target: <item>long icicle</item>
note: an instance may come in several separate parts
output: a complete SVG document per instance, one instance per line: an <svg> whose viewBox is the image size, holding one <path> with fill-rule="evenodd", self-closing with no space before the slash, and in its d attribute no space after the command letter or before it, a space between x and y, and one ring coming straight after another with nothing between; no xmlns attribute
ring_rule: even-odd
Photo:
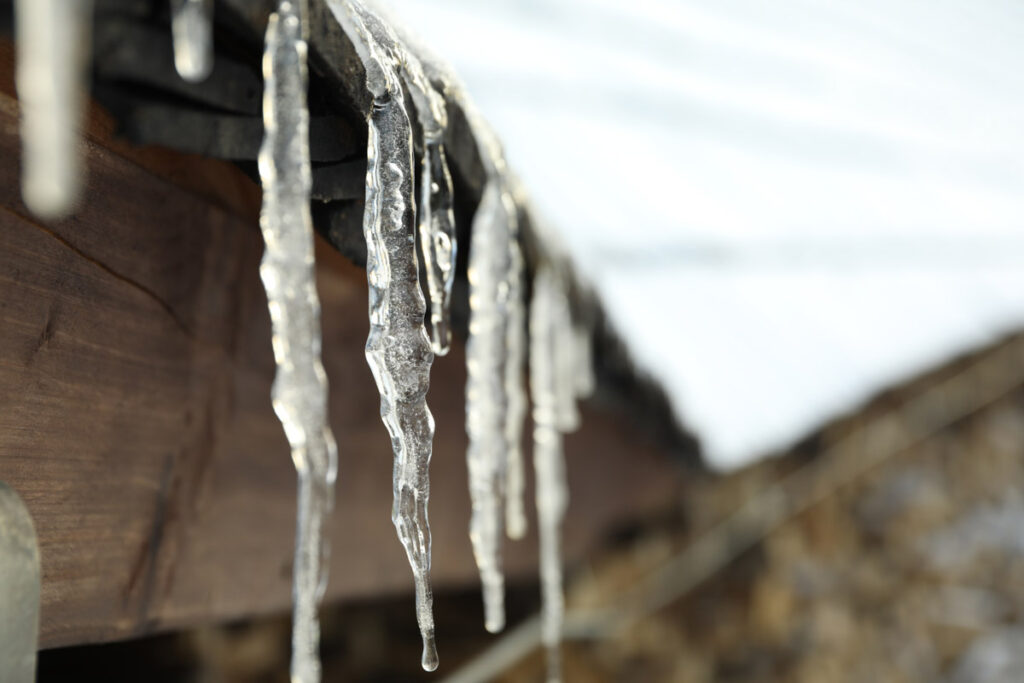
<svg viewBox="0 0 1024 683"><path fill-rule="evenodd" d="M22 193L26 206L36 215L47 220L55 220L71 214L81 193L83 165L79 149L79 140L90 51L92 0L17 0L15 8L17 61L16 83L21 111L20 121L22 142Z"/></svg>
<svg viewBox="0 0 1024 683"><path fill-rule="evenodd" d="M505 627L504 578L501 563L501 542L503 519L507 519L509 537L518 538L525 534L526 522L522 501L523 488L521 434L527 403L522 377L525 336L525 314L522 290L523 259L519 245L517 210L509 185L508 171L498 139L460 87L448 86L460 103L477 143L488 180L472 226L472 241L469 258L470 317L467 347L467 431L469 435L470 490L473 506L471 535L483 585L486 629L495 633ZM479 480L474 484L474 459Z"/></svg>
<svg viewBox="0 0 1024 683"><path fill-rule="evenodd" d="M470 332L467 347L467 432L471 440L466 459L470 472L470 492L473 509L470 534L482 580L486 628L498 631L504 626L504 580L501 565L501 538L503 525L512 539L524 536L526 528L523 500L522 428L528 404L523 378L526 343L525 308L522 289L524 267L518 232L518 209L500 143L450 70L433 57L422 45L415 45L418 60L432 83L461 108L475 141L488 180L472 226L473 242L470 251ZM474 264L490 264L487 276ZM405 38L406 44L415 44L415 38Z"/></svg>
<svg viewBox="0 0 1024 683"><path fill-rule="evenodd" d="M525 491L524 467L522 449L522 431L528 404L523 378L526 358L526 317L523 286L524 260L519 241L519 231L517 210L511 193L505 192L503 196L506 212L509 217L509 264L507 280L505 389L507 400L505 431L507 454L505 495L506 532L511 539L520 539L524 537L527 529L524 501Z"/></svg>
<svg viewBox="0 0 1024 683"><path fill-rule="evenodd" d="M323 539L324 521L332 506L337 466L336 446L326 419L327 383L321 360L320 307L315 287L313 237L309 203L311 183L308 131L305 0L281 0L268 22L263 62L265 139L259 153L259 169L264 190L260 222L266 248L259 271L266 291L273 329L273 346L277 370L272 392L273 404L292 449L292 456L298 475L298 507L293 586L293 619L291 679L294 683L316 683L320 680L318 604L325 583L326 545Z"/></svg>
<svg viewBox="0 0 1024 683"><path fill-rule="evenodd" d="M540 566L542 597L542 640L548 650L548 682L553 683L560 680L560 644L564 607L561 560L561 523L568 505L568 493L560 427L558 383L561 379L558 348L561 339L560 328L564 321L561 312L565 295L557 275L547 266L541 266L533 280L533 295L530 314L530 382L533 401L534 435L534 462L540 547Z"/></svg>
<svg viewBox="0 0 1024 683"><path fill-rule="evenodd" d="M437 669L438 659L435 643L430 572L430 532L427 510L429 495L429 465L435 424L426 403L430 368L434 357L424 325L426 304L419 286L417 258L413 238L415 218L413 157L411 124L404 103L404 92L393 61L387 52L381 23L356 0L328 0L328 5L352 41L363 62L373 103L368 122L367 185L364 230L367 246L367 271L370 293L370 331L366 347L367 358L381 395L381 415L391 437L395 456L393 521L414 572L418 618L423 644L422 667L429 671Z"/></svg>
<svg viewBox="0 0 1024 683"><path fill-rule="evenodd" d="M190 82L199 82L208 77L213 68L213 0L171 0L171 20L175 68L183 79Z"/></svg>
<svg viewBox="0 0 1024 683"><path fill-rule="evenodd" d="M488 181L474 218L468 268L470 315L467 347L466 426L469 439L467 458L471 504L470 536L482 583L486 629L493 633L505 628L504 578L501 566L502 510L502 479L507 446L505 437L507 402L505 386L506 334L505 314L507 291L505 280L508 264L506 212L499 183Z"/></svg>

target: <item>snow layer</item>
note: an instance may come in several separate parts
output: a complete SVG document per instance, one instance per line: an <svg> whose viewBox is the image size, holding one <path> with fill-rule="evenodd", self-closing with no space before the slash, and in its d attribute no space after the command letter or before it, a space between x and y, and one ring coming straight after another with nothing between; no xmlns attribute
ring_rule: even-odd
<svg viewBox="0 0 1024 683"><path fill-rule="evenodd" d="M709 464L728 470L783 447L878 391L1024 324L1024 127L1024 72L1017 68L1023 53L1024 7L1005 0L888 3L883 0L788 0L767 4L744 0L531 1L390 0L395 13L452 63L505 143L510 164L525 178L541 211L552 220L630 342L642 367L666 384L681 420L701 438Z"/></svg>

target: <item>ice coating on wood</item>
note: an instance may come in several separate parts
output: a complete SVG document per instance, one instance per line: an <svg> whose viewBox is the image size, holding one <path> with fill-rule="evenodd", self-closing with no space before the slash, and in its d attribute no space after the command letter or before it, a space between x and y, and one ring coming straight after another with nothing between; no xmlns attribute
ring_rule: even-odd
<svg viewBox="0 0 1024 683"><path fill-rule="evenodd" d="M332 0L327 3L359 53L367 74L367 86L373 97L368 132L366 207L364 217L364 232L367 245L367 274L370 292L370 330L365 353L381 395L381 416L390 434L395 457L393 521L414 573L417 605L417 617L424 646L421 666L428 671L438 667L429 574L431 543L427 511L429 492L429 465L435 424L426 403L430 369L434 355L423 323L426 306L420 287L414 237L415 210L412 129L404 101L404 93L392 51L393 33L360 2Z"/></svg>
<svg viewBox="0 0 1024 683"><path fill-rule="evenodd" d="M541 266L533 279L533 296L530 314L530 381L533 404L534 448L533 452L540 547L540 565L542 600L542 639L548 651L548 681L558 681L560 677L560 657L559 653L564 607L561 560L561 525L568 503L562 437L559 427L559 395L558 384L561 380L558 347L562 339L561 327L565 322L563 310L568 307L562 283L548 266Z"/></svg>
<svg viewBox="0 0 1024 683"><path fill-rule="evenodd" d="M507 466L505 486L505 509L507 535L513 539L520 539L526 534L527 526L524 504L525 481L522 448L522 430L528 404L523 378L526 356L526 318L523 286L524 260L518 239L518 217L512 194L505 192L502 196L509 222L508 237L509 265L507 279L505 388L507 403L505 434L507 453Z"/></svg>
<svg viewBox="0 0 1024 683"><path fill-rule="evenodd" d="M186 81L195 82L204 80L212 72L213 62L213 0L171 0L171 21L175 67L180 76Z"/></svg>
<svg viewBox="0 0 1024 683"><path fill-rule="evenodd" d="M311 183L306 96L307 81L304 3L292 0L282 0L268 22L263 67L265 83L263 105L265 136L259 155L259 169L263 187L263 202L260 221L265 247L260 272L267 296L273 331L273 347L277 370L272 391L273 405L288 438L298 476L298 508L293 587L293 621L291 678L294 683L314 683L320 681L318 602L323 588L326 551L323 536L324 521L332 506L337 464L336 446L326 419L327 383L321 359L320 307L314 281L314 246L309 204Z"/></svg>
<svg viewBox="0 0 1024 683"><path fill-rule="evenodd" d="M504 579L501 564L501 542L503 535L503 482L507 452L506 431L507 398L505 382L507 348L506 327L508 252L508 222L500 184L488 181L474 218L468 268L470 316L467 346L466 426L469 439L467 458L471 504L470 536L482 583L486 630L497 633L505 626Z"/></svg>
<svg viewBox="0 0 1024 683"><path fill-rule="evenodd" d="M22 193L25 204L35 215L48 220L60 219L72 212L81 191L83 166L79 148L79 138L82 122L84 92L87 88L87 64L90 52L92 0L17 0L15 7L17 59L16 84L21 111L22 163Z"/></svg>

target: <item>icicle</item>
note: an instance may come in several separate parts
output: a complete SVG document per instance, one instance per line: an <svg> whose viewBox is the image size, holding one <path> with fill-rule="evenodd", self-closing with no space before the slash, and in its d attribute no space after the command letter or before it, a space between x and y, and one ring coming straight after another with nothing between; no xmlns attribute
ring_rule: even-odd
<svg viewBox="0 0 1024 683"><path fill-rule="evenodd" d="M332 505L337 464L336 446L326 420L327 381L320 357L321 344L319 318L320 308L315 286L313 236L309 205L311 181L308 134L305 8L304 0L280 0L277 12L269 17L263 63L265 138L259 154L259 168L263 186L263 203L260 220L265 246L260 272L266 291L273 329L273 346L277 370L273 388L273 404L290 444L299 482L297 527L293 589L293 626L291 676L293 683L314 683L320 680L318 602L323 590L326 551L322 533L324 521Z"/></svg>
<svg viewBox="0 0 1024 683"><path fill-rule="evenodd" d="M574 353L573 358L575 366L573 373L575 378L574 393L577 398L587 398L593 395L596 387L596 379L594 373L591 334L587 327L580 325L573 327L573 345Z"/></svg>
<svg viewBox="0 0 1024 683"><path fill-rule="evenodd" d="M489 182L485 188L472 225L472 241L468 268L470 317L467 350L466 426L469 439L467 460L472 507L470 535L477 564L481 574L485 614L485 628L492 633L504 629L504 581L500 555L502 531L502 481L507 445L505 436L507 405L505 380L507 342L505 313L508 290L506 279L509 259L507 214L498 182Z"/></svg>
<svg viewBox="0 0 1024 683"><path fill-rule="evenodd" d="M505 525L511 538L521 538L526 532L526 519L523 509L522 429L528 402L522 376L526 351L525 309L522 282L524 265L519 240L516 199L512 189L514 180L506 166L499 141L450 71L418 45L421 63L433 83L439 83L448 100L457 101L467 120L488 179L472 226L473 242L470 254L470 333L467 348L467 432L471 438L467 458L471 478L470 491L474 511L470 533L483 584L486 628L495 632L504 626L504 582L500 562L503 494Z"/></svg>
<svg viewBox="0 0 1024 683"><path fill-rule="evenodd" d="M208 77L213 68L213 45L212 28L213 0L171 0L172 30L175 66L180 76L186 81L195 82L201 81Z"/></svg>
<svg viewBox="0 0 1024 683"><path fill-rule="evenodd" d="M16 0L17 88L21 110L22 162L22 193L26 206L39 217L49 220L59 219L72 212L82 189L82 162L78 147L83 109L83 94L87 87L87 64L90 52L92 0Z"/></svg>
<svg viewBox="0 0 1024 683"><path fill-rule="evenodd" d="M387 46L391 37L381 22L357 1L329 0L328 4L357 49L367 73L367 85L373 97L368 136L366 208L363 227L367 244L367 273L370 290L370 331L365 352L381 395L381 415L392 439L395 456L393 521L414 572L417 604L417 617L423 640L422 667L429 671L437 667L430 579L430 533L427 512L429 493L429 465L435 424L425 401L433 355L423 322L426 304L419 286L417 258L413 238L415 217L413 156L411 127L404 103L404 92Z"/></svg>
<svg viewBox="0 0 1024 683"><path fill-rule="evenodd" d="M485 627L494 633L504 627L504 581L500 561L503 494L505 498L504 512L509 537L521 538L527 529L523 505L523 475L521 434L527 403L522 377L525 348L525 317L522 288L523 257L519 245L517 209L509 185L509 176L499 141L473 104L457 85L448 88L459 101L476 141L488 180L472 226L472 241L469 258L470 316L467 362L468 377L466 394L467 430L469 437L470 489L474 513L471 534L484 588ZM481 479L474 485L474 470Z"/></svg>
<svg viewBox="0 0 1024 683"><path fill-rule="evenodd" d="M560 658L559 653L564 606L560 549L561 524L568 502L562 439L559 427L559 397L558 384L560 377L558 346L561 341L560 327L564 321L562 308L567 306L562 285L555 274L546 266L542 266L535 275L530 317L530 380L534 409L534 462L540 546L540 567L542 590L542 639L548 650L548 681L560 680Z"/></svg>
<svg viewBox="0 0 1024 683"><path fill-rule="evenodd" d="M507 399L505 434L507 453L507 466L505 492L507 535L513 539L520 539L525 536L527 525L524 506L524 493L525 485L522 446L522 428L528 405L523 379L526 356L526 319L523 285L524 260L518 239L518 220L517 211L511 194L506 192L503 196L509 221L508 240L509 264L507 281L505 390Z"/></svg>
<svg viewBox="0 0 1024 683"><path fill-rule="evenodd" d="M557 414L558 428L563 434L577 430L580 423L580 416L576 404L578 363L576 358L577 344L572 324L568 299L564 292L557 300L557 309L555 313L558 322L555 331L557 342L555 347L556 361L556 378Z"/></svg>
<svg viewBox="0 0 1024 683"><path fill-rule="evenodd" d="M430 298L432 349L436 355L445 355L449 352L451 339L450 318L450 303L455 274L455 261L457 250L453 210L452 181L447 162L444 143L448 122L444 99L429 82L418 59L400 41L393 32L386 31L395 60L399 64L404 83L409 90L423 134L424 148L421 164L421 187L418 230Z"/></svg>

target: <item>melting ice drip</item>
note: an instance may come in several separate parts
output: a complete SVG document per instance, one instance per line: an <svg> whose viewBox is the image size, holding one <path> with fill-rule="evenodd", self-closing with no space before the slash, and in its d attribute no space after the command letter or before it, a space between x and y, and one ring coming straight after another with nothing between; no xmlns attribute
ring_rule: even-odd
<svg viewBox="0 0 1024 683"><path fill-rule="evenodd" d="M335 442L326 421L327 382L321 359L320 308L314 280L313 234L310 213L311 178L308 130L305 4L303 0L281 0L268 22L263 63L265 138L259 154L259 168L263 186L263 204L259 221L266 246L259 271L266 291L273 330L273 346L277 370L272 392L273 406L284 428L298 476L298 507L293 587L293 623L291 677L294 683L314 683L320 681L318 603L325 585L326 544L323 540L323 523L332 506L337 459Z"/></svg>
<svg viewBox="0 0 1024 683"><path fill-rule="evenodd" d="M82 163L78 148L83 108L83 93L87 86L86 67L89 59L92 9L92 0L17 0L15 10L17 46L17 88L21 110L22 162L22 192L26 206L39 217L49 220L62 218L72 211L81 191Z"/></svg>
<svg viewBox="0 0 1024 683"><path fill-rule="evenodd" d="M213 0L171 0L172 31L175 67L181 77L188 82L203 81L210 73L213 66L213 47L212 28Z"/></svg>
<svg viewBox="0 0 1024 683"><path fill-rule="evenodd" d="M534 461L540 546L540 566L542 597L542 640L548 651L548 682L560 680L560 657L559 650L564 610L561 561L561 524L569 502L562 445L562 434L569 409L564 403L571 400L573 364L565 365L570 358L559 350L565 343L565 331L571 330L568 302L564 286L558 275L547 266L542 266L534 277L530 321L530 379L533 402L534 434ZM564 390L567 381L570 392Z"/></svg>
<svg viewBox="0 0 1024 683"><path fill-rule="evenodd" d="M381 395L381 415L391 438L395 456L393 521L414 572L417 606L417 617L423 641L422 667L428 671L437 668L430 577L430 532L428 520L429 474L434 422L426 403L430 369L434 355L424 326L425 302L419 284L417 259L413 237L415 218L412 130L405 104L401 76L408 73L412 60L386 25L360 2L331 0L327 3L360 54L367 76L367 85L373 100L368 124L367 183L364 231L367 247L367 273L370 291L370 330L365 353ZM430 201L439 207L451 201L431 195ZM441 152L438 163L443 162L443 150L437 141L436 149Z"/></svg>

